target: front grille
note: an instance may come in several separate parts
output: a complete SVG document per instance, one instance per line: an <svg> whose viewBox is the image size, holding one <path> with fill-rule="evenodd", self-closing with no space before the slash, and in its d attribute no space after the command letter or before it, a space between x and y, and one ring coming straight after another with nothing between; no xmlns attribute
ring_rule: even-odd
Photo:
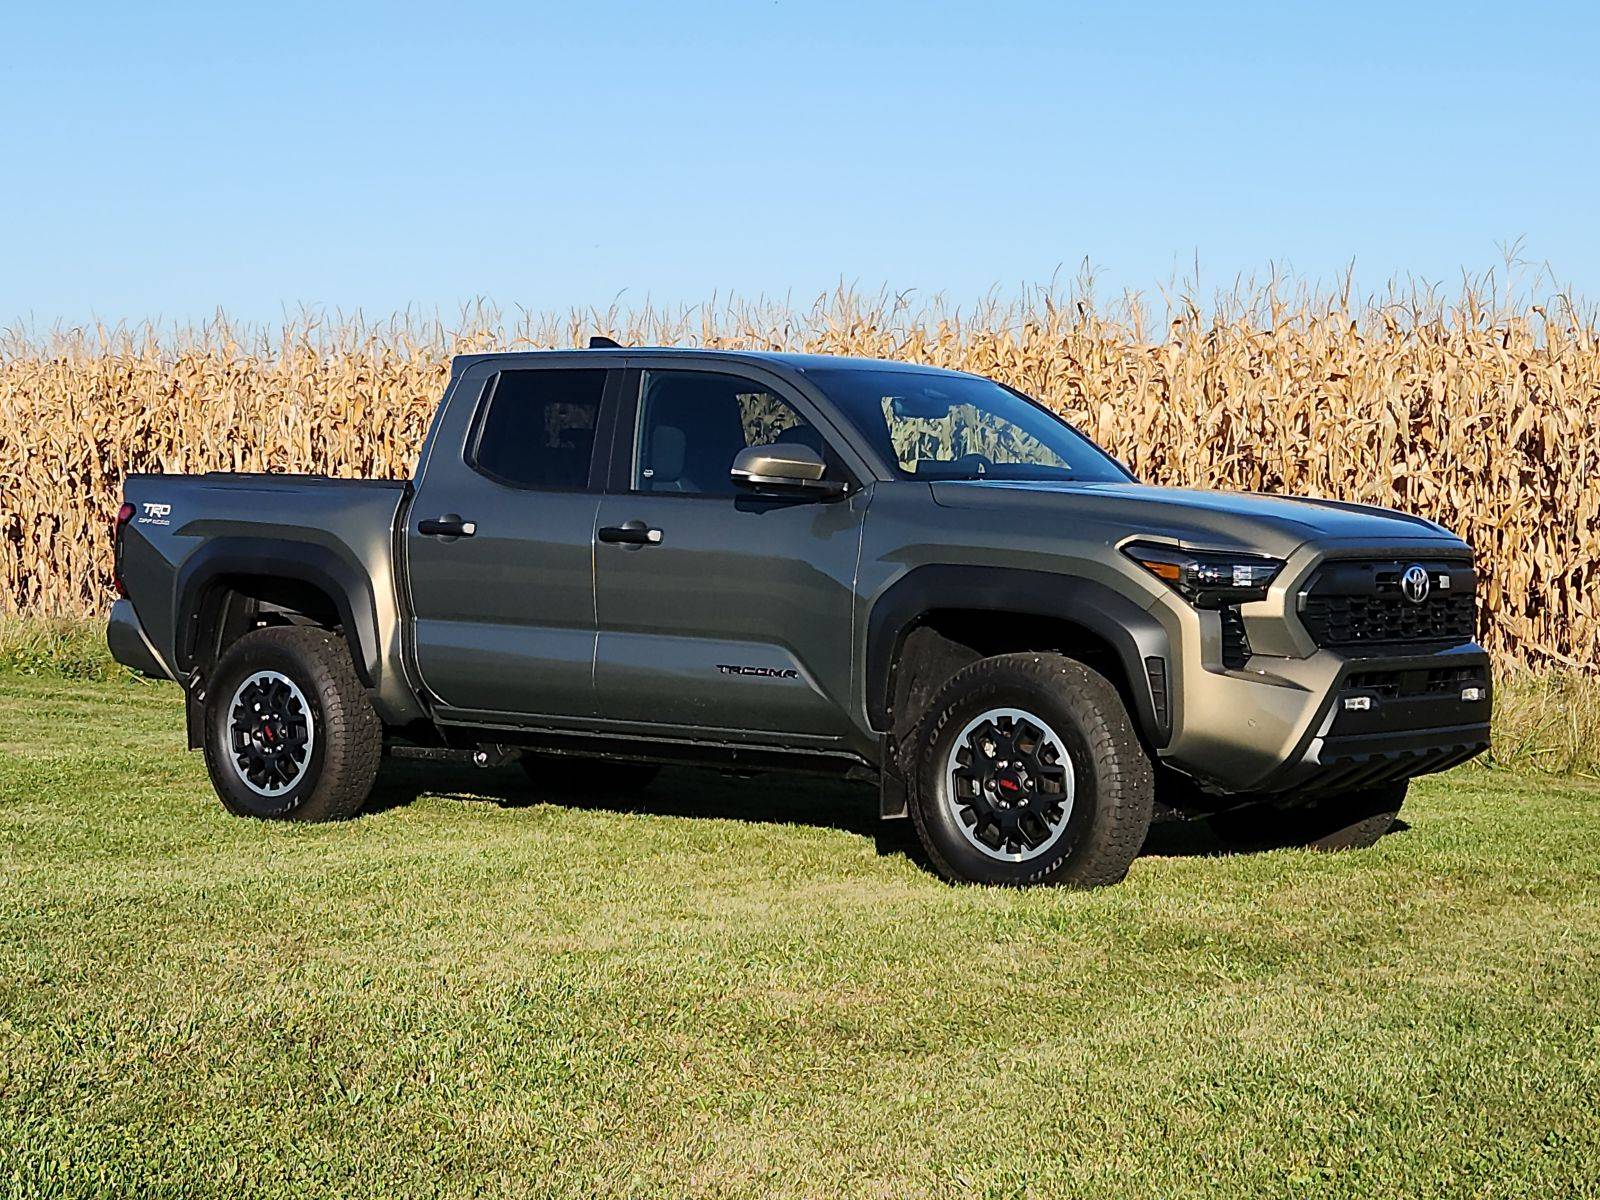
<svg viewBox="0 0 1600 1200"><path fill-rule="evenodd" d="M1389 651L1405 646L1432 647L1460 644L1474 640L1476 575L1470 563L1459 561L1420 561L1431 577L1429 593L1423 603L1414 603L1401 593L1400 577L1413 560L1331 561L1316 570L1301 597L1300 618L1317 646L1358 653L1366 649Z"/></svg>
<svg viewBox="0 0 1600 1200"><path fill-rule="evenodd" d="M1474 639L1475 604L1472 596L1454 596L1414 605L1400 597L1348 597L1308 598L1302 618L1317 645L1339 648L1368 645L1379 646L1432 643L1458 644Z"/></svg>
<svg viewBox="0 0 1600 1200"><path fill-rule="evenodd" d="M1427 694L1444 694L1459 691L1461 687L1471 684L1480 684L1486 682L1487 676L1485 670L1480 667L1460 667L1454 668L1430 669L1427 674L1426 687Z"/></svg>
<svg viewBox="0 0 1600 1200"><path fill-rule="evenodd" d="M1234 670L1242 670L1252 653L1243 619L1238 606L1224 606L1221 611L1222 659L1224 667Z"/></svg>
<svg viewBox="0 0 1600 1200"><path fill-rule="evenodd" d="M1456 695L1466 686L1488 686L1487 669L1480 665L1458 667L1401 669L1351 672L1341 685L1344 691L1365 693L1386 699Z"/></svg>
<svg viewBox="0 0 1600 1200"><path fill-rule="evenodd" d="M1401 695L1401 690L1405 683L1405 673L1399 671L1354 672L1347 678L1345 686L1350 690L1370 693L1385 698L1395 698Z"/></svg>

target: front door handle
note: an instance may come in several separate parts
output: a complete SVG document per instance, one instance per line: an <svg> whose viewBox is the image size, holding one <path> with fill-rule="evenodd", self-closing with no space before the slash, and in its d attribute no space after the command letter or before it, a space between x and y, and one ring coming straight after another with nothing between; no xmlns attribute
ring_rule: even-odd
<svg viewBox="0 0 1600 1200"><path fill-rule="evenodd" d="M475 522L465 520L458 514L450 513L437 518L423 519L417 524L417 531L420 535L434 537L473 537L476 531Z"/></svg>
<svg viewBox="0 0 1600 1200"><path fill-rule="evenodd" d="M636 546L659 545L662 541L662 530L648 526L644 521L635 519L618 526L600 527L597 531L597 539L602 543Z"/></svg>

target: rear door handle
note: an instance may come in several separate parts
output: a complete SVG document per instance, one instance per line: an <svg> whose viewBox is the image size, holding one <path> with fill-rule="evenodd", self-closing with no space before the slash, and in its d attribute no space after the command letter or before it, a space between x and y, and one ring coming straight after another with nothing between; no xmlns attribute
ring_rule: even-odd
<svg viewBox="0 0 1600 1200"><path fill-rule="evenodd" d="M644 521L635 519L618 526L600 527L597 531L597 539L602 543L636 546L659 545L662 541L662 530L648 526Z"/></svg>
<svg viewBox="0 0 1600 1200"><path fill-rule="evenodd" d="M472 537L476 531L475 522L467 521L458 514L450 513L437 518L423 519L417 524L417 532L423 536L438 537Z"/></svg>

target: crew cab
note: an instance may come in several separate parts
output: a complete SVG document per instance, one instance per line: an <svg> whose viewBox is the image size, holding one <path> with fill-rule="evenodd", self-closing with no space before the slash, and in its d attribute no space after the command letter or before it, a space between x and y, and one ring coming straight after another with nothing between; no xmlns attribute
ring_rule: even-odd
<svg viewBox="0 0 1600 1200"><path fill-rule="evenodd" d="M981 376L900 363L791 354L613 348L459 356L409 482L280 475L130 475L116 526L116 600L107 635L117 660L185 689L189 735L228 810L255 817L336 820L359 812L388 753L521 760L535 788L645 788L662 762L845 773L876 781L882 816L912 816L933 867L953 879L1004 884L1116 882L1131 866L1154 815L1205 819L1231 842L1344 848L1369 844L1391 826L1412 777L1454 766L1487 748L1491 700L1488 656L1475 641L1476 577L1469 546L1421 517L1346 502L1149 487L1040 403Z"/></svg>

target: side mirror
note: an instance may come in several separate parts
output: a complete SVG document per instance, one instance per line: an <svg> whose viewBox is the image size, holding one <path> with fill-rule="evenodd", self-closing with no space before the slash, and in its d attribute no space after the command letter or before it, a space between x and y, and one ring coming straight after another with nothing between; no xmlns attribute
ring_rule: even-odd
<svg viewBox="0 0 1600 1200"><path fill-rule="evenodd" d="M771 445L748 447L737 453L731 469L731 477L736 484L755 489L801 493L819 496L838 496L845 490L842 482L824 479L825 464L821 455L811 447L796 443L781 443Z"/></svg>

